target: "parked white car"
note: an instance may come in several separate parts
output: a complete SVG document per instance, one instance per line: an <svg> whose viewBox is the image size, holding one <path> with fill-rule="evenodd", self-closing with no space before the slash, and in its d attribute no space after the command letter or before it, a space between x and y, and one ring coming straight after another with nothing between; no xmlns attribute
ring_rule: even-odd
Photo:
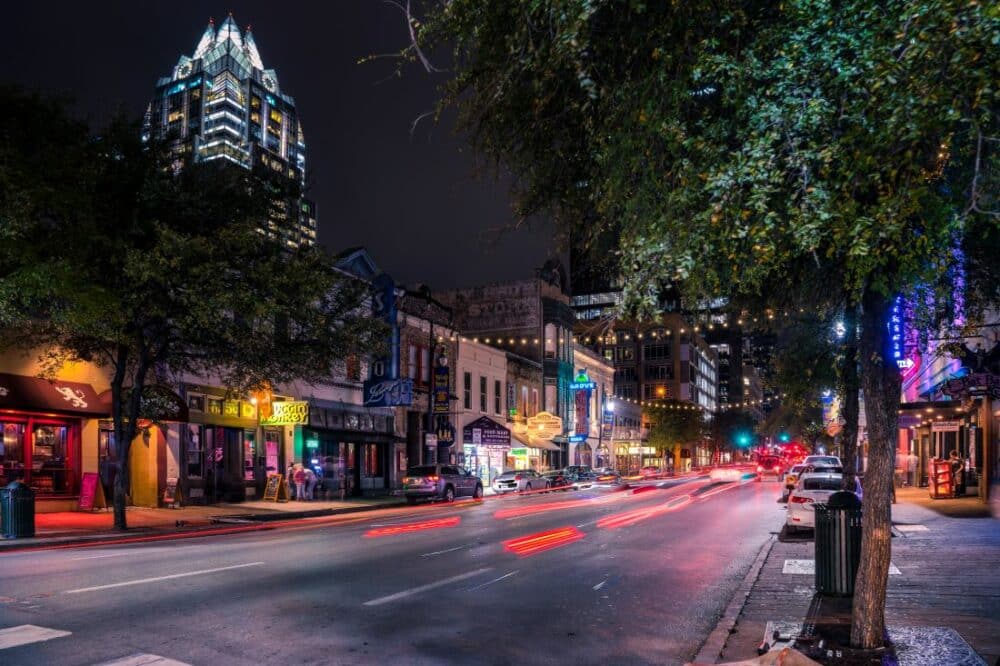
<svg viewBox="0 0 1000 666"><path fill-rule="evenodd" d="M495 478L492 484L493 491L499 494L509 492L525 492L535 490L542 490L549 487L550 483L546 478L533 470L513 470L504 472Z"/></svg>
<svg viewBox="0 0 1000 666"><path fill-rule="evenodd" d="M826 473L805 473L800 476L795 488L791 492L788 499L786 522L788 533L793 533L801 529L815 529L815 517L814 504L826 502L832 494L842 490L843 478L842 474ZM862 494L860 482L855 478L855 493L860 498Z"/></svg>
<svg viewBox="0 0 1000 666"><path fill-rule="evenodd" d="M826 455L809 455L803 460L801 464L818 468L834 467L839 468L843 467L841 460L838 456Z"/></svg>

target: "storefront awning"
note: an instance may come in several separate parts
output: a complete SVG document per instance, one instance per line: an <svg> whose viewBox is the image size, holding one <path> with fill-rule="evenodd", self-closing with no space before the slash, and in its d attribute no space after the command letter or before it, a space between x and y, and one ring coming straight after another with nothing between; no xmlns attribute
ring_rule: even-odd
<svg viewBox="0 0 1000 666"><path fill-rule="evenodd" d="M561 448L557 445L546 439L534 439L525 433L512 432L511 434L513 438L525 446L531 448L550 451L561 451Z"/></svg>
<svg viewBox="0 0 1000 666"><path fill-rule="evenodd" d="M6 409L64 413L97 416L104 416L110 413L100 400L92 386L82 383L0 373L0 409Z"/></svg>

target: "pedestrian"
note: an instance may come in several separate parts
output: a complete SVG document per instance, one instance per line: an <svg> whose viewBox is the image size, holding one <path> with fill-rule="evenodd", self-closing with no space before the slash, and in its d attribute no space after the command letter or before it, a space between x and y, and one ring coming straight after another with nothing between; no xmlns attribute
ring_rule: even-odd
<svg viewBox="0 0 1000 666"><path fill-rule="evenodd" d="M952 473L952 483L955 497L963 496L965 491L963 478L964 462L960 459L956 450L951 450L949 454L949 462Z"/></svg>
<svg viewBox="0 0 1000 666"><path fill-rule="evenodd" d="M294 463L290 462L286 470L286 483L289 491L288 495L291 500L297 499L297 488L294 480L295 468Z"/></svg>
<svg viewBox="0 0 1000 666"><path fill-rule="evenodd" d="M294 468L293 477L296 490L296 500L305 500L306 492L306 479L305 470L301 464L296 464Z"/></svg>
<svg viewBox="0 0 1000 666"><path fill-rule="evenodd" d="M314 471L309 467L304 467L305 500L312 501L314 498L314 491L318 478Z"/></svg>

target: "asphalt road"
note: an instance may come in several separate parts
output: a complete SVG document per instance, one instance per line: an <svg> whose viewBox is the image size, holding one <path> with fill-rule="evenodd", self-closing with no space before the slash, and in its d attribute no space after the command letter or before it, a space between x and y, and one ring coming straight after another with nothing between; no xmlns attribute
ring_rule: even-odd
<svg viewBox="0 0 1000 666"><path fill-rule="evenodd" d="M699 479L620 492L590 490L402 508L306 522L294 527L229 536L154 543L0 554L0 664L255 664L676 664L693 658L771 532L779 530L785 514L775 500L780 489L772 482L719 485Z"/></svg>

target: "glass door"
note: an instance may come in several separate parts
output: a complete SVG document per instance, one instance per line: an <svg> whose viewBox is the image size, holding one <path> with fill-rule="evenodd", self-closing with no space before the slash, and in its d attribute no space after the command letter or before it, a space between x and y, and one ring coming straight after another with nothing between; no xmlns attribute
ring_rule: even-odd
<svg viewBox="0 0 1000 666"><path fill-rule="evenodd" d="M27 483L27 471L25 467L25 458L24 439L26 424L13 422L0 421L0 481L5 485L16 480L21 480Z"/></svg>

